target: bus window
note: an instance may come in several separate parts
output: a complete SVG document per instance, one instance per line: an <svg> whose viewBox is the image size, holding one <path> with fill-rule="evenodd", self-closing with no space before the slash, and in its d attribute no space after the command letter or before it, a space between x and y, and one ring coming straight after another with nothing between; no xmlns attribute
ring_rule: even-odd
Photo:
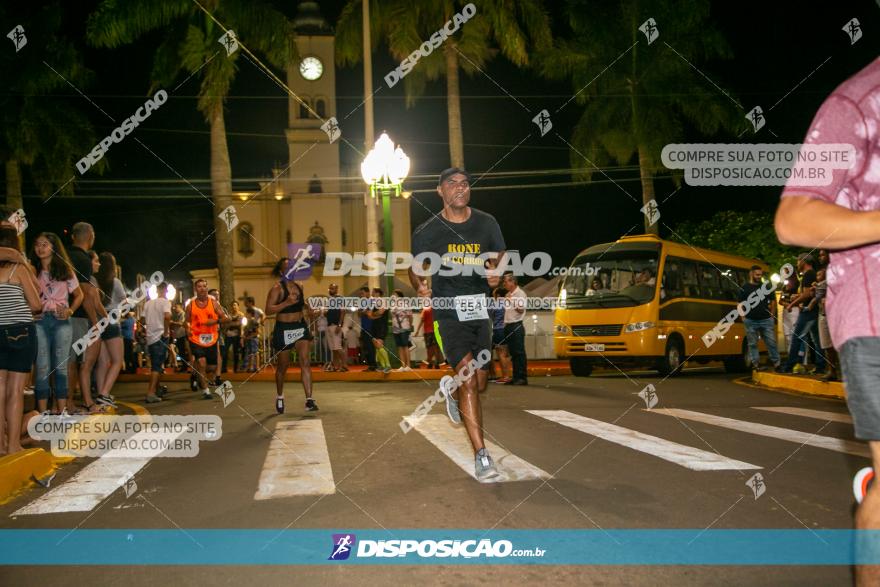
<svg viewBox="0 0 880 587"><path fill-rule="evenodd" d="M673 257L667 257L665 263L662 284L661 295L664 300L671 299L683 296L682 273L681 260Z"/></svg>
<svg viewBox="0 0 880 587"><path fill-rule="evenodd" d="M699 274L702 297L710 299L724 299L720 283L720 271L708 263L699 263Z"/></svg>
<svg viewBox="0 0 880 587"><path fill-rule="evenodd" d="M743 284L738 274L740 271L730 267L722 267L721 280L722 298L729 301L736 301L741 287Z"/></svg>
<svg viewBox="0 0 880 587"><path fill-rule="evenodd" d="M683 294L684 297L701 297L701 293L699 283L697 277L697 268L695 263L691 261L681 260L679 264L681 268L681 279Z"/></svg>

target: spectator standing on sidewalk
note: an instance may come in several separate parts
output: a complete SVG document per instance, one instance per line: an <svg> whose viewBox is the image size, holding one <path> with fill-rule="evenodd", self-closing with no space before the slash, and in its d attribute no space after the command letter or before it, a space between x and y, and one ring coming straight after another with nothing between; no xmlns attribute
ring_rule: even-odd
<svg viewBox="0 0 880 587"><path fill-rule="evenodd" d="M128 312L120 321L120 328L123 341L124 373L131 374L136 372L137 365L134 352L134 336L135 320L133 312Z"/></svg>
<svg viewBox="0 0 880 587"><path fill-rule="evenodd" d="M759 337L763 339L768 351L769 357L774 369L780 367L780 359L777 347L775 320L776 308L775 295L771 293L759 301L743 318L747 338L749 354L752 368L757 371L761 371L758 344ZM763 271L760 266L754 265L750 269L749 281L740 288L738 295L738 302L745 302L753 292L759 290L763 285Z"/></svg>
<svg viewBox="0 0 880 587"><path fill-rule="evenodd" d="M820 269L817 272L817 282L815 286L815 296L811 305L815 304L818 308L818 320L819 342L821 348L821 352L825 355L828 363L828 372L822 379L825 381L837 381L840 379L839 372L839 358L835 349L834 349L826 313L827 285L827 273L826 269Z"/></svg>
<svg viewBox="0 0 880 587"><path fill-rule="evenodd" d="M801 254L798 258L797 268L802 275L800 293L793 298L788 307L802 306L793 333L787 361L780 371L788 373L793 372L803 372L794 368L799 364L809 348L815 356L815 368L817 372L824 372L825 366L825 361L820 349L818 333L818 312L817 308L807 309L815 294L813 287L816 281L816 274L813 257L808 254Z"/></svg>
<svg viewBox="0 0 880 587"><path fill-rule="evenodd" d="M504 322L504 334L511 358L513 369L513 377L509 385L528 385L527 374L527 360L525 348L525 330L523 324L526 308L527 297L524 291L518 286L516 277L511 273L504 274L503 287L508 291L506 299L508 304L505 309Z"/></svg>
<svg viewBox="0 0 880 587"><path fill-rule="evenodd" d="M158 392L160 379L164 371L164 365L170 340L171 302L166 298L167 284L163 282L157 286L157 296L147 302L144 307L145 329L145 339L150 360L150 379L146 399L147 404L162 401Z"/></svg>
<svg viewBox="0 0 880 587"><path fill-rule="evenodd" d="M785 347L786 351L791 345L792 334L800 312L800 308L789 305L796 295L800 287L800 282L796 275L793 274L784 281L779 303L783 310L781 313Z"/></svg>

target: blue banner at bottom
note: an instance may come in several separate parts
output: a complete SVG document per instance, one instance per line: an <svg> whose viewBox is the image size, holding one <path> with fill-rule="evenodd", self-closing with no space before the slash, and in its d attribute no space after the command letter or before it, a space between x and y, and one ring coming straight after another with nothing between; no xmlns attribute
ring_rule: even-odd
<svg viewBox="0 0 880 587"><path fill-rule="evenodd" d="M880 564L880 531L751 529L731 530L673 529L551 530L403 529L399 530L331 529L286 530L274 529L194 529L160 530L138 529L106 530L63 529L57 530L0 530L0 565L280 565L413 564L444 565L470 564L559 565L831 565Z"/></svg>

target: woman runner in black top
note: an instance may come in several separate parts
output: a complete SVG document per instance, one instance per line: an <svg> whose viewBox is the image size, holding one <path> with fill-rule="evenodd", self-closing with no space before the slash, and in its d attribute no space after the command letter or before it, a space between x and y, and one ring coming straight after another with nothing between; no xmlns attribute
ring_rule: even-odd
<svg viewBox="0 0 880 587"><path fill-rule="evenodd" d="M268 293L265 309L267 315L276 314L272 338L272 345L276 355L275 378L277 395L275 404L278 414L284 413L284 401L283 392L284 380L290 359L289 351L295 348L301 370L301 377L306 399L305 407L307 411L317 411L318 407L312 396L312 377L310 361L310 348L312 337L307 320L312 314L304 299L304 293L300 284L286 278L289 266L289 259L281 258L271 273L280 279Z"/></svg>

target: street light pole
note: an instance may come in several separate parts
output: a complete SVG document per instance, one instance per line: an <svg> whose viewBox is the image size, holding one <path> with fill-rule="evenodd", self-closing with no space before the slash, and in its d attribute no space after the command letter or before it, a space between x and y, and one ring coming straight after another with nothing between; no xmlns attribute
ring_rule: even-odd
<svg viewBox="0 0 880 587"><path fill-rule="evenodd" d="M365 151L371 149L374 141L374 135L372 73L369 0L362 0L362 7L363 58L364 66L364 109L365 131ZM365 193L366 219L366 227L367 253L378 251L378 225L376 215L376 204L371 190ZM371 275L368 279L368 285L371 289L379 286L379 277Z"/></svg>

